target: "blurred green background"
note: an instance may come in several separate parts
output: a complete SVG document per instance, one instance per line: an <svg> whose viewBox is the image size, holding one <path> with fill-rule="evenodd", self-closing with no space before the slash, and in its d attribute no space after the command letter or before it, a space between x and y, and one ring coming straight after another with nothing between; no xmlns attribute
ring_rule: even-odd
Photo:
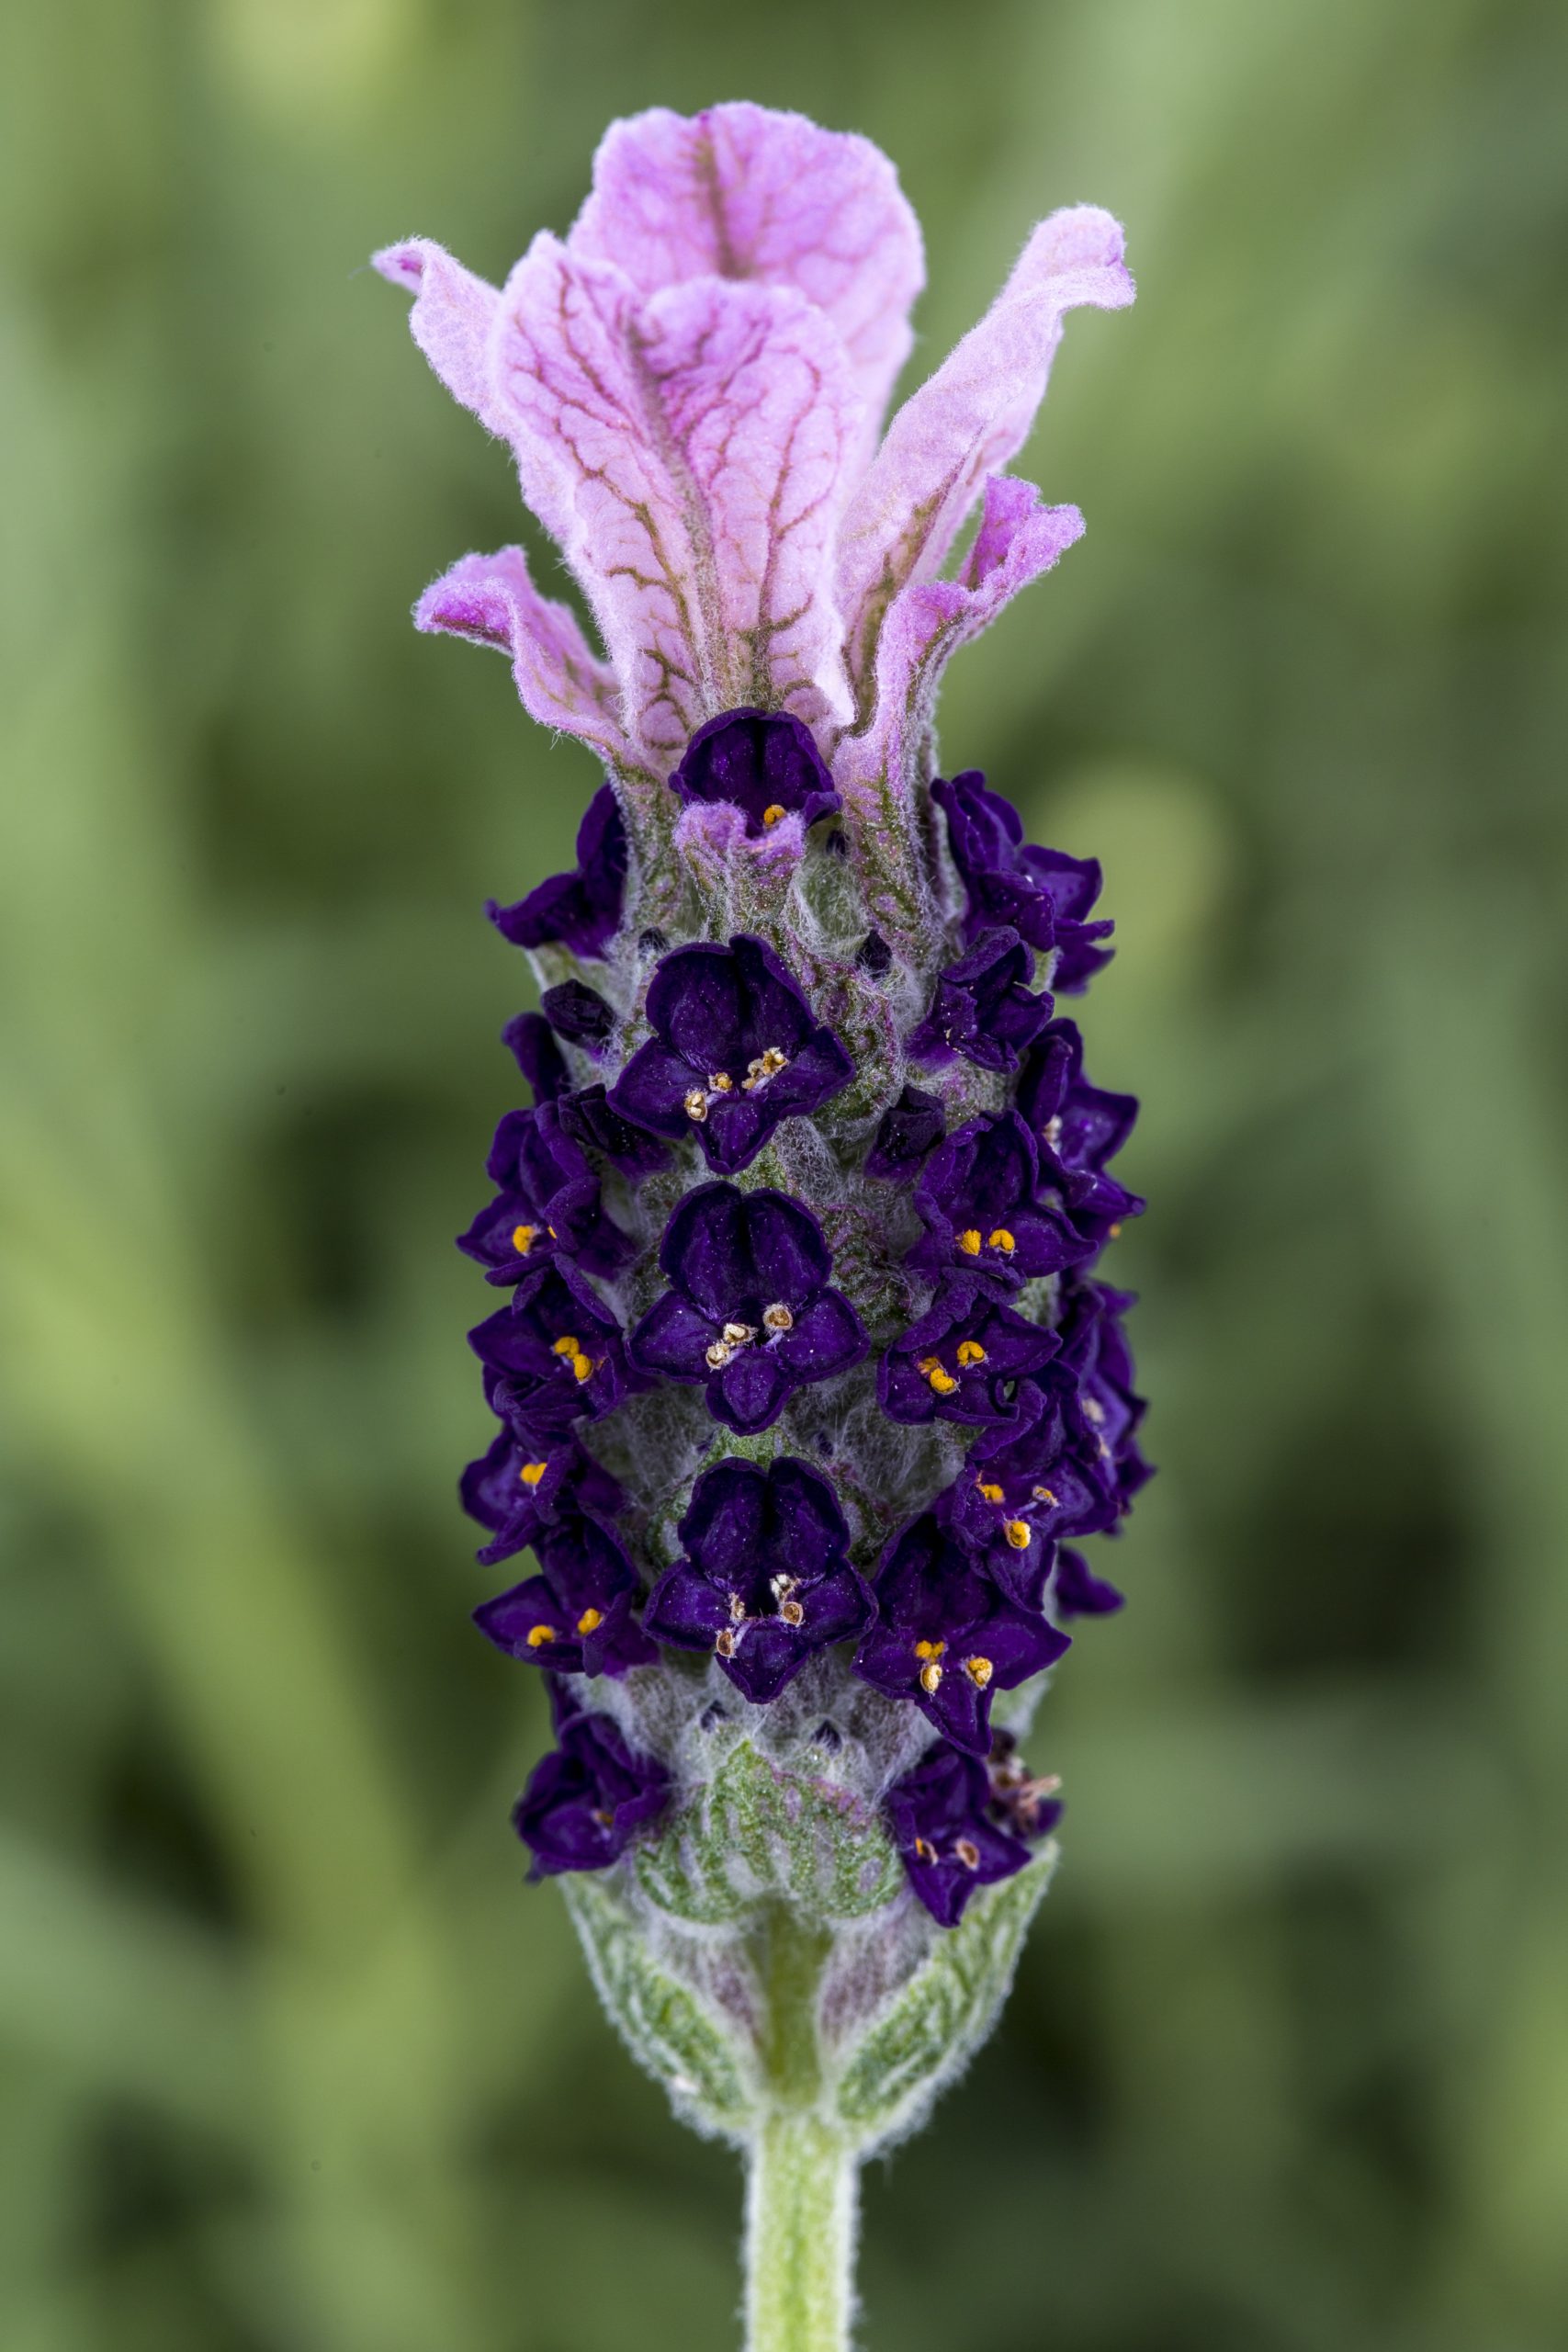
<svg viewBox="0 0 1568 2352"><path fill-rule="evenodd" d="M1122 952L1088 1002L1092 1069L1147 1104L1126 1169L1156 1204L1123 1249L1161 1471L1120 1555L1129 1612L1085 1629L1032 1746L1070 1797L1066 1859L1001 2035L922 2139L867 2183L866 2344L913 2352L1546 2352L1568 2335L1568 1703L1564 796L1565 18L1504 0L10 0L3 66L4 855L0 869L4 1631L0 1638L0 2345L20 2352L705 2352L733 2344L739 2188L729 2156L682 2136L596 2016L554 1891L524 1891L505 1808L545 1737L536 1683L495 1660L465 1623L482 1591L452 1480L485 1425L463 1330L486 1302L449 1239L474 1207L491 1121L517 1094L496 1035L523 983L479 910L563 863L593 771L524 720L502 662L409 632L411 599L455 555L517 536L507 462L431 379L367 252L418 230L499 277L537 224L567 225L608 117L747 94L872 133L897 159L930 243L919 368L978 313L1038 214L1088 198L1123 216L1143 293L1128 316L1075 315L1026 471L1088 512L1089 539L954 670L943 712L949 762L986 766L1051 840L1105 859Z"/></svg>

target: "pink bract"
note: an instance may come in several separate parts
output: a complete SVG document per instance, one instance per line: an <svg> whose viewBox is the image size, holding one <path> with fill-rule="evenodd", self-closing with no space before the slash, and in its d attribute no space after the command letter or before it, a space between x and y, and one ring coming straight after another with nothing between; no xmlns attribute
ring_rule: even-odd
<svg viewBox="0 0 1568 2352"><path fill-rule="evenodd" d="M908 314L924 281L920 233L888 160L865 140L747 103L682 118L660 108L612 126L597 153L592 195L565 241L541 232L498 291L423 238L384 249L375 266L412 293L412 332L445 385L513 451L525 502L557 543L592 610L605 657L591 648L568 607L537 593L519 548L465 558L420 600L416 622L504 650L529 714L589 743L633 809L656 793L696 727L737 705L789 709L812 727L844 800L846 822L887 826L930 773L931 708L945 660L1082 534L1082 518L1003 470L1028 436L1069 308L1122 308L1134 298L1118 223L1096 207L1071 207L1038 225L992 308L880 431L886 401L912 344ZM978 504L979 530L954 574L943 569Z"/></svg>

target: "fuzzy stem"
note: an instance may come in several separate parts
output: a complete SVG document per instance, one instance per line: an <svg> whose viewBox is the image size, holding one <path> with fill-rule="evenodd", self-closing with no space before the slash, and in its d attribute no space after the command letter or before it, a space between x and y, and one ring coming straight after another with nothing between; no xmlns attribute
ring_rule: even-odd
<svg viewBox="0 0 1568 2352"><path fill-rule="evenodd" d="M784 2109L773 2113L761 2126L750 2155L745 2254L747 2352L848 2352L853 2305L852 2278L858 2198L858 2160L841 2132L811 2110Z"/></svg>
<svg viewBox="0 0 1568 2352"><path fill-rule="evenodd" d="M858 2177L857 2156L842 2130L820 2112L821 2069L817 2010L829 1939L778 1905L767 1918L758 1956L767 1994L768 2025L761 2054L772 2100L752 2141L749 2161L745 2250L747 2352L848 2352L852 2311Z"/></svg>

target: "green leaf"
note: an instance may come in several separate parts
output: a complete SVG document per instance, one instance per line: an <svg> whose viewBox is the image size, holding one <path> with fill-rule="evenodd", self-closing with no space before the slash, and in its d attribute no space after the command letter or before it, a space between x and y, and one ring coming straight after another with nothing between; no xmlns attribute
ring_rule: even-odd
<svg viewBox="0 0 1568 2352"><path fill-rule="evenodd" d="M1057 1849L1051 1843L1020 1874L975 1894L959 1927L940 1932L916 1973L857 2040L837 2075L836 2104L839 2116L856 2132L866 2153L917 2128L935 2097L958 2075L987 2039L1008 1994L1025 1934L1054 1871Z"/></svg>
<svg viewBox="0 0 1568 2352"><path fill-rule="evenodd" d="M754 2109L749 2056L743 2043L696 1993L668 1972L650 1947L646 1928L604 1876L583 1873L562 1881L562 1888L602 2003L634 2058L664 2086L681 2116L699 2131L739 2141L747 2136Z"/></svg>
<svg viewBox="0 0 1568 2352"><path fill-rule="evenodd" d="M772 1898L782 1897L801 1919L822 1922L864 1917L894 1900L903 1883L902 1867L876 1810L831 1781L778 1770L742 1738L705 1791L675 1817L660 1836L639 1844L636 1866L642 1889L659 1908L682 1920L711 1926L739 1920Z"/></svg>

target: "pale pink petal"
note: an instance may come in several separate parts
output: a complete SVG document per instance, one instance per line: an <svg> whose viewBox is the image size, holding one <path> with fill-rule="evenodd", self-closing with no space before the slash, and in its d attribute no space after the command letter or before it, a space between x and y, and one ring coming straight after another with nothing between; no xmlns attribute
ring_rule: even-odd
<svg viewBox="0 0 1568 2352"><path fill-rule="evenodd" d="M546 727L575 735L591 745L604 763L624 772L635 763L620 722L620 695L614 672L591 650L573 614L564 604L543 597L531 581L523 549L510 546L492 555L468 555L426 590L415 608L415 626L423 631L453 634L508 654L521 700L531 716Z"/></svg>
<svg viewBox="0 0 1568 2352"><path fill-rule="evenodd" d="M925 280L920 232L890 161L863 137L824 130L801 116L742 102L716 106L688 119L660 107L611 126L595 158L593 189L568 241L574 254L615 263L646 294L705 274L795 288L827 313L843 338L864 407L867 452L912 341L908 314Z"/></svg>
<svg viewBox="0 0 1568 2352"><path fill-rule="evenodd" d="M865 731L842 739L831 762L834 782L872 837L871 868L894 872L908 865L907 894L919 862L901 838L919 783L930 776L934 708L942 669L957 647L981 633L1018 591L1052 566L1084 532L1083 517L1076 506L1045 506L1035 485L1009 477L995 477L986 483L980 528L955 581L912 581L893 599L881 631L874 671L875 709ZM899 905L889 900L886 909L891 921L908 922ZM852 843L861 829L851 825Z"/></svg>
<svg viewBox="0 0 1568 2352"><path fill-rule="evenodd" d="M434 241L417 237L383 249L372 256L372 265L384 278L415 296L410 317L411 333L440 380L457 401L481 418L492 432L504 436L507 428L492 396L486 350L501 296L496 288L468 271Z"/></svg>
<svg viewBox="0 0 1568 2352"><path fill-rule="evenodd" d="M840 540L840 601L846 618L849 667L863 704L870 687L881 618L904 582L933 579L987 475L1007 463L1027 437L1044 390L1066 310L1084 303L1112 310L1131 302L1134 287L1122 261L1122 234L1114 219L1096 207L1077 207L1056 213L1037 227L994 306L900 409L846 514Z"/></svg>
<svg viewBox="0 0 1568 2352"><path fill-rule="evenodd" d="M790 707L810 725L847 712L838 617L831 594L831 552L857 404L840 339L821 314L793 289L703 277L642 298L618 267L580 257L543 234L510 277L491 349L491 379L513 422L525 497L555 532L592 602L625 695L627 732L654 756L675 752L705 718L741 704Z"/></svg>

